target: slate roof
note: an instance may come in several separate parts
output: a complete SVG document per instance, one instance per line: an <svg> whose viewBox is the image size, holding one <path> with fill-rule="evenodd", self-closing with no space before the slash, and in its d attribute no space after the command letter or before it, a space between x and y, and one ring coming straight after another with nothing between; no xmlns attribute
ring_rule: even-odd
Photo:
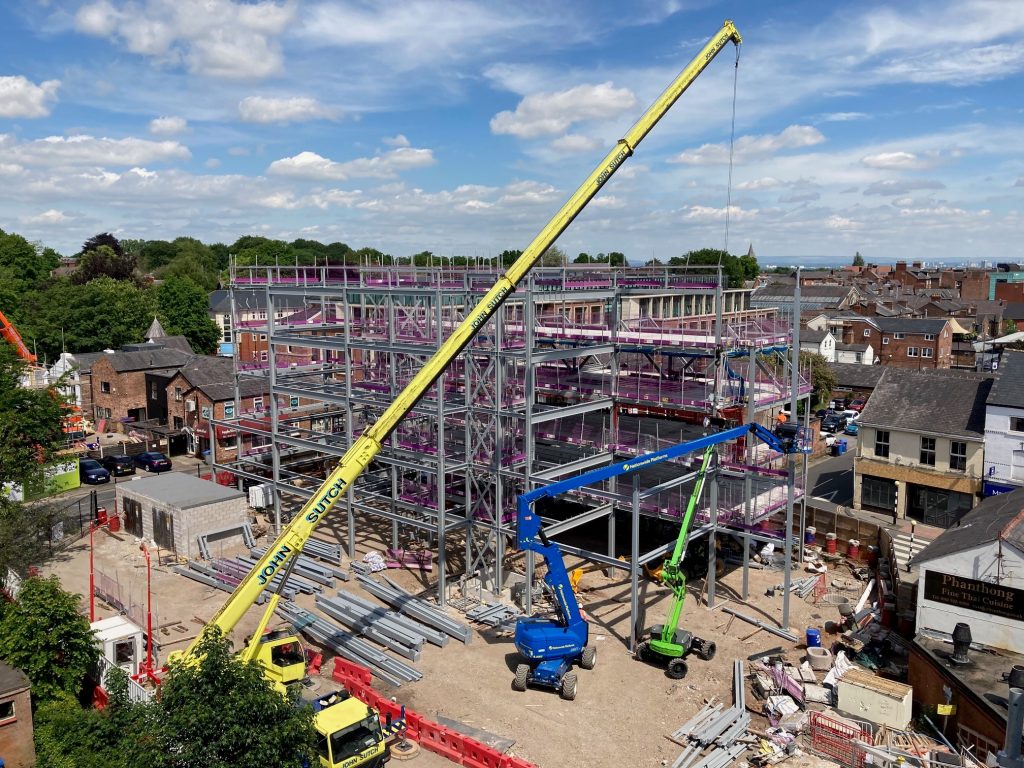
<svg viewBox="0 0 1024 768"><path fill-rule="evenodd" d="M866 365L854 363L829 363L829 367L836 376L838 386L853 389L875 389L882 375L887 369L878 365Z"/></svg>
<svg viewBox="0 0 1024 768"><path fill-rule="evenodd" d="M800 328L800 343L810 343L819 344L831 333L828 331L821 331L804 328Z"/></svg>
<svg viewBox="0 0 1024 768"><path fill-rule="evenodd" d="M262 289L234 289L236 306L240 309L262 309L266 307L266 292ZM231 313L230 290L217 289L209 293L209 308L212 313ZM304 306L304 300L302 296L276 295L274 300L276 308L298 308Z"/></svg>
<svg viewBox="0 0 1024 768"><path fill-rule="evenodd" d="M987 400L988 405L993 405L1024 408L1024 352L1006 350L1002 356L999 368L999 376L993 385Z"/></svg>
<svg viewBox="0 0 1024 768"><path fill-rule="evenodd" d="M947 318L892 318L876 317L871 319L879 330L884 333L931 334L940 334L947 323Z"/></svg>
<svg viewBox="0 0 1024 768"><path fill-rule="evenodd" d="M836 343L836 350L839 351L866 352L870 345L866 344L855 344L857 343L850 344Z"/></svg>
<svg viewBox="0 0 1024 768"><path fill-rule="evenodd" d="M200 390L214 402L233 400L235 395L233 362L231 358L207 356L196 356L177 372L193 387ZM269 392L268 380L249 377L243 377L239 383L241 397L258 396Z"/></svg>
<svg viewBox="0 0 1024 768"><path fill-rule="evenodd" d="M1015 320L1013 321L1024 320L1024 303L1016 302L1014 303L1007 303L1004 309L1003 314L1004 319Z"/></svg>
<svg viewBox="0 0 1024 768"><path fill-rule="evenodd" d="M933 560L950 554L954 554L997 541L1009 543L1024 551L1024 488L988 497L951 527L947 529L911 560L912 565Z"/></svg>
<svg viewBox="0 0 1024 768"><path fill-rule="evenodd" d="M107 353L102 352L93 352L91 353L73 353L72 356L77 365L78 370L83 373L87 373L91 371L93 363Z"/></svg>
<svg viewBox="0 0 1024 768"><path fill-rule="evenodd" d="M153 321L146 334L146 340L166 337L167 335L158 319L154 316Z"/></svg>
<svg viewBox="0 0 1024 768"><path fill-rule="evenodd" d="M860 419L860 424L902 431L943 434L977 440L984 440L985 405L993 380L991 376L952 370L936 370L922 371L894 368L885 368Z"/></svg>
<svg viewBox="0 0 1024 768"><path fill-rule="evenodd" d="M194 356L189 352L185 352L181 350L154 346L153 349L134 351L121 351L103 356L109 360L111 365L116 372L121 373L132 371L173 368L177 368L187 363Z"/></svg>
<svg viewBox="0 0 1024 768"><path fill-rule="evenodd" d="M29 688L31 684L27 676L20 670L5 663L0 660L0 696L6 696Z"/></svg>

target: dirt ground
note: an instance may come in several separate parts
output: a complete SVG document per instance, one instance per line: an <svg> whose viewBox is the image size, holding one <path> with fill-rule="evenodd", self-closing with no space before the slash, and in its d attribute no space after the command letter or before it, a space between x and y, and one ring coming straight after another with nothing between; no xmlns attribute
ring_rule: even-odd
<svg viewBox="0 0 1024 768"><path fill-rule="evenodd" d="M781 616L782 597L768 597L765 590L782 582L782 571L751 570L749 602L740 605L741 570L736 568L718 583L719 607L711 610L697 600L704 584L693 581L682 622L695 633L718 644L717 656L708 663L693 657L686 679L675 681L666 677L663 669L634 660L626 648L629 631L629 582L620 578L608 578L600 571L586 573L581 584L581 604L591 621L591 642L598 647L598 666L592 671L580 670L577 700L570 702L545 689L513 692L511 682L517 658L511 636L478 626L469 646L452 640L445 649L426 645L417 667L425 675L421 681L394 689L376 680L379 689L429 717L442 715L516 742L510 751L541 766L587 765L596 768L669 765L682 749L666 738L714 695L731 704L732 661L775 646L785 647L795 662L802 657L802 643L794 644L721 612L722 603L774 624ZM169 553L153 558L152 581L160 657L186 646L228 595L173 573ZM103 532L95 535L95 569L118 583L127 600L144 605L146 570L137 541L123 533L114 535ZM87 596L89 567L87 539L64 552L44 570L58 574L66 588ZM791 599L790 628L801 639L807 626L824 630L825 622L836 618L834 606L815 606L795 596ZM642 579L642 599L648 623L660 622L669 605L668 590ZM387 572L413 592L423 589L422 575L404 571ZM407 763L422 768L452 765L435 755L423 755ZM253 630L259 613L252 610L234 633L239 640ZM338 585L367 599L374 599L352 581ZM814 757L788 761L787 766L822 765ZM115 612L97 600L97 619ZM381 546L362 539L359 554ZM330 679L318 680L318 691L332 687ZM299 596L301 606L313 607L310 596ZM764 727L764 721L755 717L755 727ZM330 661L323 666L329 676Z"/></svg>

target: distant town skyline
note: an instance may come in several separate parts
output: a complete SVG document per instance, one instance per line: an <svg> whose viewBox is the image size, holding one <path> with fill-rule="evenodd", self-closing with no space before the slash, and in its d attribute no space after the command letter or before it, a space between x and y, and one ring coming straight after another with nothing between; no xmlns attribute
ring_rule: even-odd
<svg viewBox="0 0 1024 768"><path fill-rule="evenodd" d="M379 4L340 0L11 0L0 6L0 226L70 254L97 231L146 240L188 236L227 244L246 234L343 242L404 257L426 249L443 256L489 257L525 246L639 115L730 15L744 37L738 68L729 45L557 243L569 254L622 251L634 264L725 244L735 254L753 244L761 263L847 264L859 250L867 261L1024 261L1024 106L1011 95L1024 92L1024 3L959 0L854 3L642 0L631 4L402 0ZM728 190L734 71L737 79L731 195Z"/></svg>

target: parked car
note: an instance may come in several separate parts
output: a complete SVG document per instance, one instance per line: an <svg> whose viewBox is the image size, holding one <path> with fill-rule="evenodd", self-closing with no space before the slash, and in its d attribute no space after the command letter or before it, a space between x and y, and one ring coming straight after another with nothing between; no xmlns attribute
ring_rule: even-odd
<svg viewBox="0 0 1024 768"><path fill-rule="evenodd" d="M846 420L847 423L856 421L861 417L861 412L853 410L847 410L841 413L840 417Z"/></svg>
<svg viewBox="0 0 1024 768"><path fill-rule="evenodd" d="M859 426L854 420L846 425L843 431L846 435L856 436L859 432Z"/></svg>
<svg viewBox="0 0 1024 768"><path fill-rule="evenodd" d="M814 414L816 418L821 419L834 412L828 408L816 410Z"/></svg>
<svg viewBox="0 0 1024 768"><path fill-rule="evenodd" d="M834 413L826 416L821 423L821 432L826 433L833 433L841 431L846 427L846 421L840 416Z"/></svg>
<svg viewBox="0 0 1024 768"><path fill-rule="evenodd" d="M847 405L847 409L859 412L861 412L866 405L867 400L863 399L854 399Z"/></svg>
<svg viewBox="0 0 1024 768"><path fill-rule="evenodd" d="M115 476L129 475L135 473L135 464L131 456L123 455L109 455L104 457L99 461L109 473Z"/></svg>
<svg viewBox="0 0 1024 768"><path fill-rule="evenodd" d="M92 459L82 459L79 464L80 482L88 484L98 484L110 482L110 473L101 465L99 461Z"/></svg>
<svg viewBox="0 0 1024 768"><path fill-rule="evenodd" d="M172 468L172 463L163 453L150 451L138 454L134 458L135 466L150 472L157 472L155 473L170 471Z"/></svg>

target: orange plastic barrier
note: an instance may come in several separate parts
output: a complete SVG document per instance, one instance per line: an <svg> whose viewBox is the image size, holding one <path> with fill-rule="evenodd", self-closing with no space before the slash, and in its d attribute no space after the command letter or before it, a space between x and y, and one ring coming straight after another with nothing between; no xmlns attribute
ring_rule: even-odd
<svg viewBox="0 0 1024 768"><path fill-rule="evenodd" d="M336 656L332 676L333 680L343 685L354 696L378 711L384 719L389 715L396 721L404 710L406 725L405 737L425 748L465 768L537 768L531 763L521 758L501 753L477 740L434 722L414 711L405 708L373 689L371 684L372 676L367 668Z"/></svg>

